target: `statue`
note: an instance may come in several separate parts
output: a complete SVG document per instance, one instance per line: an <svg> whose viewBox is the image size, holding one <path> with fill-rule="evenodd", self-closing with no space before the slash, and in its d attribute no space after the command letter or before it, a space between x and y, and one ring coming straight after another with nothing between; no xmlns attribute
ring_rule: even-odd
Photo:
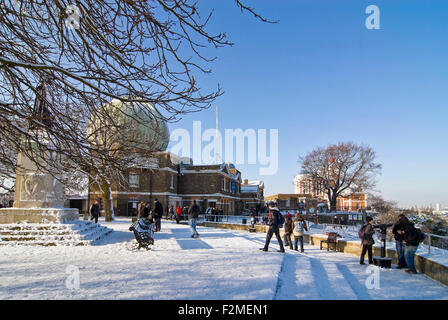
<svg viewBox="0 0 448 320"><path fill-rule="evenodd" d="M17 162L14 201L14 207L0 210L0 224L5 223L14 223L24 221L28 221L32 223L41 223L45 221L61 222L74 221L78 219L78 209L64 208L64 200L63 187L60 181L48 172L42 171L35 162L38 161L41 167L51 167L53 165L51 154L53 148L51 139L46 138L47 134L46 130L52 127L54 123L54 117L50 112L48 100L46 94L46 82L41 82L36 89L36 96L32 112L33 120L38 121L39 125L34 122L30 123L29 130L39 132L36 138L40 141L31 141L31 150L38 143L45 145L44 151L37 153L32 161L23 151L18 153Z"/></svg>
<svg viewBox="0 0 448 320"><path fill-rule="evenodd" d="M37 91L33 109L32 116L33 118L42 123L45 127L50 128L52 127L54 119L48 108L48 101L46 95L46 84L47 83L43 82L37 86L36 91ZM35 129L35 125L31 124L30 129Z"/></svg>

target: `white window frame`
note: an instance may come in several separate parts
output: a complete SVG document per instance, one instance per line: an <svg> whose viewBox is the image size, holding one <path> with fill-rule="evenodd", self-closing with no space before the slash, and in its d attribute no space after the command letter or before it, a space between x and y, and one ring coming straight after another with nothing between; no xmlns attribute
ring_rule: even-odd
<svg viewBox="0 0 448 320"><path fill-rule="evenodd" d="M138 188L139 186L139 175L136 173L129 173L129 186L133 188Z"/></svg>

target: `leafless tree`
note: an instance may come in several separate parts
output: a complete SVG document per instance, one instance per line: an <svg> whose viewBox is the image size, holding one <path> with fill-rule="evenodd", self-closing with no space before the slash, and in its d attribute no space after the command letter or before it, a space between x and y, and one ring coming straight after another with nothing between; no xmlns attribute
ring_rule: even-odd
<svg viewBox="0 0 448 320"><path fill-rule="evenodd" d="M8 0L0 2L0 144L1 166L6 168L0 174L14 172L16 152L24 153L42 170L49 170L55 175L83 172L94 181L107 182L109 190L111 179L116 179L134 156L129 153L134 137L121 135L122 142L119 146L106 143L102 146L92 143L92 137L95 133L86 134L91 119L103 119L110 132L119 132L123 125L101 108L113 99L129 103L153 104L161 113L156 115L150 107L145 110L152 118L165 121L178 121L184 114L208 108L215 99L223 93L219 85L213 90L208 91L196 80L199 75L210 73L210 67L215 58L207 56L207 50L232 45L224 33L213 34L207 31L213 12L202 13L197 2L188 0L110 0L106 1L88 0ZM239 0L234 3L242 11L247 12L262 21L269 22ZM143 158L149 158L155 150L149 145L138 150ZM52 154L53 167L42 166L42 160ZM45 104L45 108L36 106L35 101Z"/></svg>
<svg viewBox="0 0 448 320"><path fill-rule="evenodd" d="M398 203L395 201L390 200L386 200L380 195L369 193L367 199L367 206L377 213L384 214L398 209Z"/></svg>
<svg viewBox="0 0 448 320"><path fill-rule="evenodd" d="M318 147L311 152L304 156L299 158L299 162L301 165L301 173L305 175L317 185L320 185L322 189L326 191L330 204L330 210L336 212L337 198L341 196L347 196L373 189L376 183L375 176L382 169L380 164L375 163L376 154L369 146L363 146L357 145L351 142L341 142L325 147Z"/></svg>

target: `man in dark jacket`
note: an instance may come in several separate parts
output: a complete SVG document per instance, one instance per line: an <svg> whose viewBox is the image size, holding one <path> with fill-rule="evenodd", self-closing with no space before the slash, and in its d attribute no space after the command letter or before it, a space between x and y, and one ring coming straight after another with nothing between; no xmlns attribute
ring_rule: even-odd
<svg viewBox="0 0 448 320"><path fill-rule="evenodd" d="M191 237L193 238L197 238L199 235L196 229L196 222L199 216L200 208L196 203L196 200L193 200L193 202L189 209L188 208L189 222L191 233Z"/></svg>
<svg viewBox="0 0 448 320"><path fill-rule="evenodd" d="M280 216L281 214L279 210L275 205L276 204L272 201L268 201L269 215L269 227L264 248L260 248L260 250L264 251L268 251L269 244L272 237L275 232L275 234L278 242L280 246L280 250L277 251L283 253L285 252L282 240L280 236L279 228L280 226L279 220L280 220L279 214Z"/></svg>
<svg viewBox="0 0 448 320"><path fill-rule="evenodd" d="M364 232L362 240L362 252L360 258L360 264L364 266L364 258L367 251L368 254L369 264L373 264L373 257L372 250L374 242L373 236L374 232L373 224L374 222L372 217L367 217L366 220L367 224L362 228L364 228Z"/></svg>
<svg viewBox="0 0 448 320"><path fill-rule="evenodd" d="M157 198L156 198L154 202L154 210L155 228L155 232L161 231L161 219L163 215L163 207L161 203L159 202Z"/></svg>
<svg viewBox="0 0 448 320"><path fill-rule="evenodd" d="M404 235L403 242L405 245L404 252L404 256L408 269L406 272L416 274L417 272L415 268L414 259L415 253L417 250L419 243L417 232L413 222L408 221L404 227Z"/></svg>
<svg viewBox="0 0 448 320"><path fill-rule="evenodd" d="M100 213L99 202L96 200L95 200L90 210L91 217L90 221L91 220L95 219L95 223L98 223L98 218Z"/></svg>
<svg viewBox="0 0 448 320"><path fill-rule="evenodd" d="M397 221L394 225L392 230L392 234L393 232L396 243L396 250L398 258L398 269L406 268L407 266L404 253L405 249L405 244L403 243L405 226L409 223L409 220L403 215L405 214L400 214Z"/></svg>

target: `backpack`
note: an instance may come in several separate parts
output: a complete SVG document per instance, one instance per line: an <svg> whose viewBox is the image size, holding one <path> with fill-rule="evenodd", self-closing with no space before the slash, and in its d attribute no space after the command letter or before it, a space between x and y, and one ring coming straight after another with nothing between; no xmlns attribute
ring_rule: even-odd
<svg viewBox="0 0 448 320"><path fill-rule="evenodd" d="M278 223L280 227L285 223L285 220L283 216L280 212L278 212L279 218L279 219Z"/></svg>
<svg viewBox="0 0 448 320"><path fill-rule="evenodd" d="M295 223L294 232L299 233L303 233L304 231L304 227L302 222L300 221L298 221Z"/></svg>
<svg viewBox="0 0 448 320"><path fill-rule="evenodd" d="M359 229L358 234L358 235L360 239L364 239L364 237L365 227L368 225L364 225Z"/></svg>
<svg viewBox="0 0 448 320"><path fill-rule="evenodd" d="M425 235L420 229L416 228L415 227L416 237L416 238L419 244L423 242L424 241L426 236Z"/></svg>

